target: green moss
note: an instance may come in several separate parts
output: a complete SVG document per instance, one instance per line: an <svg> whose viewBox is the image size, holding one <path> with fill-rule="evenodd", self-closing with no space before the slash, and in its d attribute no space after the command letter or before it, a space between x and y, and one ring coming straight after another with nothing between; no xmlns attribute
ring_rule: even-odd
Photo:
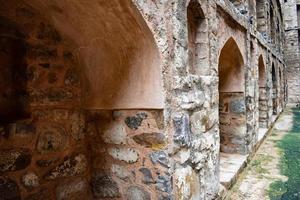
<svg viewBox="0 0 300 200"><path fill-rule="evenodd" d="M259 178L264 178L263 174L267 174L269 173L268 170L266 170L263 166L267 164L268 162L272 161L273 157L269 155L266 155L260 154L250 163L249 167L250 169L255 171L256 173L260 175Z"/></svg>
<svg viewBox="0 0 300 200"><path fill-rule="evenodd" d="M298 109L293 110L294 117L292 130L287 135L283 137L283 139L277 142L277 145L281 150L280 170L282 174L289 178L286 182L280 181L276 181L271 184L268 190L268 193L271 200L299 200L300 198L300 139L300 113Z"/></svg>

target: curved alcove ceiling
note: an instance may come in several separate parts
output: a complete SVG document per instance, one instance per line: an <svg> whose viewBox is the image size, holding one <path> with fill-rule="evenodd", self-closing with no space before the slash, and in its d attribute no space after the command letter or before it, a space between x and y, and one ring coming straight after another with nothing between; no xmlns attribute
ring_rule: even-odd
<svg viewBox="0 0 300 200"><path fill-rule="evenodd" d="M152 109L159 109L163 108L163 99L160 55L154 39L152 33L139 12L130 0L91 0L87 1L69 0L31 0L26 2L46 16L53 24L59 32L72 41L76 46L80 60L82 61L84 81L83 90L83 107L90 109L135 109L139 108Z"/></svg>
<svg viewBox="0 0 300 200"><path fill-rule="evenodd" d="M220 92L244 92L244 63L242 55L240 50L236 42L233 38L229 38L221 50L219 58L219 88Z"/></svg>

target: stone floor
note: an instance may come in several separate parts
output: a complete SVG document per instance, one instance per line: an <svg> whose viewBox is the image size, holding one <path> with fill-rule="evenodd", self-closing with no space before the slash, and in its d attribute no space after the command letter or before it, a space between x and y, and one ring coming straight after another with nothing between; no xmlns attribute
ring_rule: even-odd
<svg viewBox="0 0 300 200"><path fill-rule="evenodd" d="M239 173L244 167L245 166L248 155L232 154L225 153L221 153L220 158L220 181L223 186L227 189L236 181L237 176Z"/></svg>
<svg viewBox="0 0 300 200"><path fill-rule="evenodd" d="M290 131L295 125L294 115L290 109L286 109L280 116L278 119L274 115L273 120L277 119L271 131L267 134L267 129L259 129L258 144L262 142L256 153L251 160L251 162L247 163L247 167L239 175L235 175L231 170L239 171L245 165L247 158L242 158L242 156L230 155L222 155L221 162L222 169L221 172L221 180L224 186L235 184L228 190L224 189L223 194L223 198L227 200L262 200L275 199L270 197L270 192L275 183L280 182L286 184L291 177L284 176L279 166L283 156L282 151L285 149L279 149L278 144L290 135ZM287 192L285 190L281 191L277 189L276 188L275 194ZM293 196L293 200L300 199L300 192L297 197ZM298 152L298 150L294 148L293 152ZM291 199L290 198L275 198L278 199ZM298 189L293 189L297 191L300 191L299 187ZM297 149L298 147L292 147Z"/></svg>
<svg viewBox="0 0 300 200"><path fill-rule="evenodd" d="M227 189L228 189L235 183L238 176L245 167L247 163L247 161L250 155L231 154L225 153L221 153L220 158L220 183ZM259 129L257 146L258 145L262 142L266 135L268 131L269 130L265 128L261 128ZM275 117L274 120L276 119Z"/></svg>
<svg viewBox="0 0 300 200"><path fill-rule="evenodd" d="M221 189L220 193L226 193L226 191L230 189L236 182L239 176L239 175L244 169L247 165L247 161L250 160L250 156L252 156L248 154L246 155L235 154L221 153L220 158L220 177ZM258 136L258 140L256 146L257 149L262 143L266 137L269 129L265 128L259 128ZM278 116L273 114L272 119L272 123L273 123L277 120Z"/></svg>

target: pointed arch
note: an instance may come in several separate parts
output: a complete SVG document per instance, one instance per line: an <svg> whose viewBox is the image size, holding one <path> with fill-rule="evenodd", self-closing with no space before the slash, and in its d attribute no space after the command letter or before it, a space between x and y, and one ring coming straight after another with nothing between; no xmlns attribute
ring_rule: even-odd
<svg viewBox="0 0 300 200"><path fill-rule="evenodd" d="M244 135L245 135L246 125L245 126L246 119L246 115L244 91L245 90L244 81L244 61L240 49L237 44L235 40L231 36L227 41L223 47L220 52L219 59L219 106L220 128L221 146L220 150L225 153L238 153L243 154L247 153L247 148ZM232 122L229 125L227 122L225 122L229 120Z"/></svg>
<svg viewBox="0 0 300 200"><path fill-rule="evenodd" d="M273 89L275 85L276 86L277 79L276 74L275 64L273 62L272 65L272 69L271 74L272 72L272 77Z"/></svg>
<svg viewBox="0 0 300 200"><path fill-rule="evenodd" d="M187 8L188 42L188 55L189 71L193 74L204 75L205 71L203 69L207 66L208 54L208 44L207 23L207 19L206 19L202 8L200 4L197 0L191 0Z"/></svg>
<svg viewBox="0 0 300 200"><path fill-rule="evenodd" d="M227 41L223 47L220 52L219 61L219 88L220 92L243 92L244 90L244 84L245 80L244 73L244 60L239 47L234 39L232 37L227 40Z"/></svg>
<svg viewBox="0 0 300 200"><path fill-rule="evenodd" d="M259 75L259 87L266 87L266 72L265 63L262 55L260 55L258 61L258 67L259 71L258 69Z"/></svg>
<svg viewBox="0 0 300 200"><path fill-rule="evenodd" d="M162 109L164 104L162 85L162 64L159 50L152 32L140 12L132 1L116 0L104 1L100 3L96 0L90 0L88 3L80 1L74 1L71 3L56 0L43 2L36 0L27 2L35 8L43 12L59 32L70 39L75 47L82 66L84 75L82 101L83 106L88 109L149 109L153 108L158 109Z"/></svg>
<svg viewBox="0 0 300 200"><path fill-rule="evenodd" d="M259 96L259 127L262 128L266 128L268 125L268 107L266 106L268 103L266 87L266 69L264 60L263 55L260 55L258 61L258 74Z"/></svg>
<svg viewBox="0 0 300 200"><path fill-rule="evenodd" d="M278 107L277 98L277 94L278 96L277 91L278 93L277 88L277 72L275 66L274 62L273 64L272 62L272 68L271 72L272 76L271 74L272 78L272 93L273 109L273 114L276 115L277 113L277 105Z"/></svg>

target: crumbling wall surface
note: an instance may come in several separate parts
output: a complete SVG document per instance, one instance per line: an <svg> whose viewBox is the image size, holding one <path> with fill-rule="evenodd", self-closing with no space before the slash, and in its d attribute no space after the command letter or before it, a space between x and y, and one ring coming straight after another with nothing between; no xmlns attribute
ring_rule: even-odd
<svg viewBox="0 0 300 200"><path fill-rule="evenodd" d="M299 48L300 50L299 37L299 26L297 18L298 18L297 11L297 1L292 0L290 1L282 2L282 7L284 15L285 35L286 39L285 48L285 58L287 67L286 69L286 73L288 89L288 102L292 105L297 105L300 101L300 93L299 95L300 87L300 80L299 82L300 68L299 64L300 62L300 53Z"/></svg>
<svg viewBox="0 0 300 200"><path fill-rule="evenodd" d="M0 79L18 71L9 68L19 65L26 73L16 75L20 88L11 78L0 85L0 110L11 105L2 102L1 98L12 99L15 93L6 91L17 89L17 103L21 104L24 115L1 121L0 130L0 196L9 199L113 199L148 200L153 199L166 200L177 199L184 200L215 199L219 192L220 150L245 154L250 153L255 145L258 131L259 109L266 110L266 126L271 126L272 108L272 63L281 60L281 54L268 44L268 37L257 35L249 17L247 1L175 0L140 0L126 1L122 0L100 1L33 0L24 2L15 0L6 1L0 0L2 4L0 11L1 63L6 71L0 71ZM219 89L220 78L219 63L220 52L228 40L234 41L241 54L239 58L241 68L232 87L239 85L238 90L222 93ZM258 74L258 56L264 54L266 69L266 88L259 91ZM20 48L24 45L21 63L14 63L9 49ZM232 134L236 130L228 129L227 122L236 123L237 134ZM225 141L220 148L220 130L229 133L221 139ZM23 44L11 48L12 41L19 41ZM256 15L253 3L250 14ZM227 117L222 117L224 111L228 112ZM260 95L263 102L259 104ZM192 14L188 16L190 7ZM266 31L270 29L267 23Z"/></svg>
<svg viewBox="0 0 300 200"><path fill-rule="evenodd" d="M88 182L87 178L89 173L88 166L88 155L86 151L84 137L84 117L80 107L81 82L78 62L73 50L73 46L39 13L30 7L18 1L9 1L2 4L0 10L1 18L0 22L1 32L1 55L14 55L13 59L21 65L4 66L17 70L17 76L11 75L3 78L8 80L11 78L12 90L23 83L21 91L16 90L22 102L20 102L27 114L23 117L18 116L7 121L5 116L1 116L0 135L0 199L69 199L77 195L81 197L89 196ZM12 39L16 43L24 43L22 50L22 57L10 51L6 51L6 46Z"/></svg>
<svg viewBox="0 0 300 200"><path fill-rule="evenodd" d="M231 93L227 92L228 93L220 93L220 123L221 151L225 153L234 153L247 154L248 150L247 146L246 127L245 103L244 92L239 92Z"/></svg>
<svg viewBox="0 0 300 200"><path fill-rule="evenodd" d="M163 150L167 144L167 137L164 131L164 127L163 114L161 110L154 111L134 110L94 111L87 112L87 136L90 149L90 163L91 178L90 183L94 199L104 199L108 198L113 199L167 199L171 198L172 192L172 178L169 170L171 166L170 160L168 154Z"/></svg>
<svg viewBox="0 0 300 200"><path fill-rule="evenodd" d="M170 63L172 76L165 81L170 85L170 110L166 110L167 118L169 129L169 136L172 142L168 150L173 162L173 170L174 199L212 199L216 196L219 186L219 141L218 112L217 55L217 42L216 5L211 1L175 1L165 6L168 8L167 22L170 26L168 34L172 39L170 49L172 49L171 54L172 59ZM187 10L190 4L188 3L199 2L197 9L201 8L207 26L197 30L196 39L197 44L208 41L210 50L208 57L203 57L201 62L197 61L198 65L194 66L196 70L190 70L189 62ZM208 61L204 65L199 65L204 60Z"/></svg>

